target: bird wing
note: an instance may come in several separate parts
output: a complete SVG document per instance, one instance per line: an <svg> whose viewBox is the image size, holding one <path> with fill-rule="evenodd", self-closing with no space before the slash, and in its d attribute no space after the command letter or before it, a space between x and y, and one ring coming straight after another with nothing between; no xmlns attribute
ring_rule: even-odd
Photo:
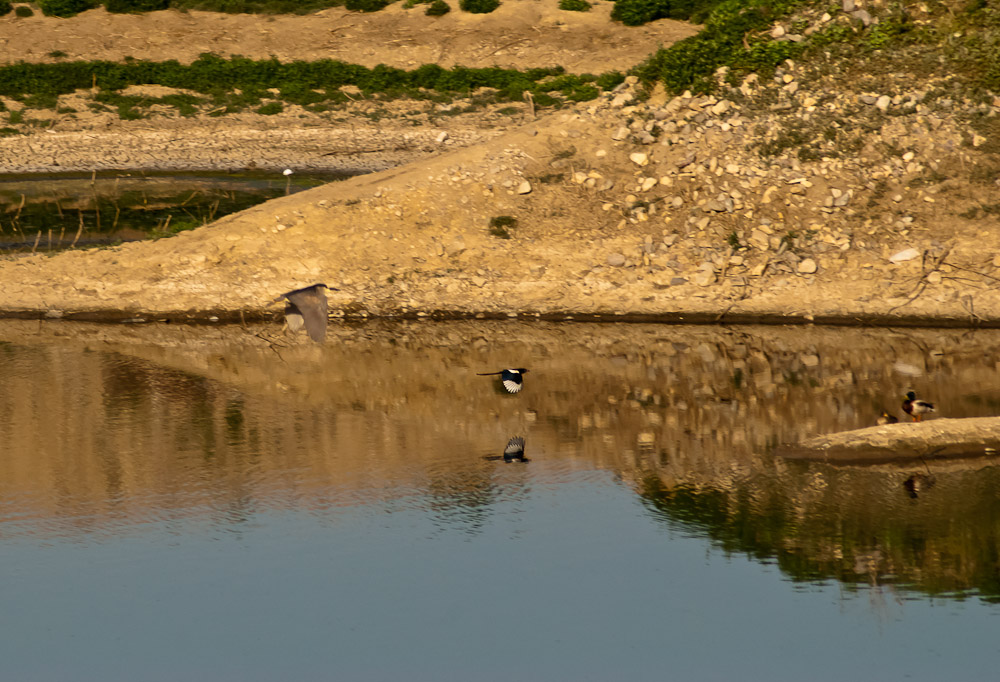
<svg viewBox="0 0 1000 682"><path fill-rule="evenodd" d="M311 339L317 342L324 342L327 324L327 298L320 288L308 288L310 289L291 292L285 296L298 310L302 315L306 329Z"/></svg>
<svg viewBox="0 0 1000 682"><path fill-rule="evenodd" d="M504 387L509 393L516 393L521 390L523 382L523 378L519 371L503 370L501 374L501 380Z"/></svg>
<svg viewBox="0 0 1000 682"><path fill-rule="evenodd" d="M522 388L522 383L519 378L517 379L503 379L502 384L506 390L510 393L515 393L519 392Z"/></svg>
<svg viewBox="0 0 1000 682"><path fill-rule="evenodd" d="M508 441L503 454L507 456L519 455L523 454L524 450L525 442L522 437L513 437Z"/></svg>

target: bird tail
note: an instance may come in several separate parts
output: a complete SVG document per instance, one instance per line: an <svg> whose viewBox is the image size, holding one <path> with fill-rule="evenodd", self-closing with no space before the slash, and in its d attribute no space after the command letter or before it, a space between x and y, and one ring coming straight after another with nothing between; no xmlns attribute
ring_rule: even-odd
<svg viewBox="0 0 1000 682"><path fill-rule="evenodd" d="M501 370L496 372L484 373L477 373L478 376L485 376L498 375L502 374Z"/></svg>

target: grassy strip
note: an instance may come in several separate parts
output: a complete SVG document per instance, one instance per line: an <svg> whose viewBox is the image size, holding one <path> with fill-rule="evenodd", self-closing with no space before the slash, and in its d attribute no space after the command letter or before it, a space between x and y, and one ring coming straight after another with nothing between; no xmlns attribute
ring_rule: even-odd
<svg viewBox="0 0 1000 682"><path fill-rule="evenodd" d="M532 93L537 104L544 106L558 103L550 92L572 102L596 98L600 90L613 87L623 80L622 73L610 72L600 76L565 74L561 68L547 68L522 71L512 69L455 67L450 70L431 63L409 71L381 65L371 68L334 60L281 62L276 59L254 60L241 57L227 59L204 53L193 63L185 65L173 60L162 62L127 60L123 63L104 61L85 61L35 64L19 63L0 67L0 95L15 99L66 94L82 89L95 87L108 91L117 91L132 85L155 84L219 96L239 90L259 99L269 89L278 88L284 100L300 104L309 104L336 96L334 92L345 86L353 86L369 97L377 93L392 97L429 98L434 94L445 95L468 94L483 88L494 88L498 100L521 100L526 92Z"/></svg>
<svg viewBox="0 0 1000 682"><path fill-rule="evenodd" d="M144 118L153 104L176 108L182 116L199 114L202 105L208 105L215 116L252 109L262 114L281 113L284 103L297 104L317 113L354 100L376 99L381 100L408 99L450 103L454 97L473 97L473 105L522 100L529 96L537 107L561 107L564 103L590 100L625 80L621 72L609 72L599 76L567 74L560 68L520 70L493 68L444 68L430 63L410 71L380 65L373 68L332 60L282 63L276 59L254 60L241 57L226 59L206 53L188 66L175 61L156 62L128 59L124 62L87 61L0 66L0 95L21 102L25 108L52 109L58 107L58 96L96 88L90 108L97 110L115 110L122 119ZM153 97L120 94L128 86L154 84L204 94L203 98L188 93ZM12 112L10 123L33 123L27 120L13 121L13 115L23 116L22 111Z"/></svg>

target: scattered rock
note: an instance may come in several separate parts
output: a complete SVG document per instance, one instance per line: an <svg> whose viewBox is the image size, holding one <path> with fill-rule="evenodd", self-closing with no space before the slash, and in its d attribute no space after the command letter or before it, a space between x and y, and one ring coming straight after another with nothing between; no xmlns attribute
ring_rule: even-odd
<svg viewBox="0 0 1000 682"><path fill-rule="evenodd" d="M800 274L812 274L816 272L818 268L816 262L811 258L805 258L798 263L797 270Z"/></svg>
<svg viewBox="0 0 1000 682"><path fill-rule="evenodd" d="M889 259L891 263L900 263L915 259L920 256L920 251L914 248L908 248L892 255Z"/></svg>
<svg viewBox="0 0 1000 682"><path fill-rule="evenodd" d="M620 253L613 253L607 256L606 261L608 265L615 267L620 267L625 265L626 259L624 255Z"/></svg>
<svg viewBox="0 0 1000 682"><path fill-rule="evenodd" d="M644 166L648 164L649 158L647 154L642 152L634 152L629 155L629 159L635 164L640 166Z"/></svg>
<svg viewBox="0 0 1000 682"><path fill-rule="evenodd" d="M706 270L699 270L694 276L692 280L693 283L699 286L705 287L714 284L716 280L716 276L714 271Z"/></svg>

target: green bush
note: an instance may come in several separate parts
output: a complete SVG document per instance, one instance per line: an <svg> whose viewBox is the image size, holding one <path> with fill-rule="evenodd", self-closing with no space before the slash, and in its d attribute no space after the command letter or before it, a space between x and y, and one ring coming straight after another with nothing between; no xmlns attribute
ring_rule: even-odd
<svg viewBox="0 0 1000 682"><path fill-rule="evenodd" d="M459 0L459 5L462 10L469 13L490 13L499 7L499 0Z"/></svg>
<svg viewBox="0 0 1000 682"><path fill-rule="evenodd" d="M559 9L567 11L589 11L592 5L586 0L559 0Z"/></svg>
<svg viewBox="0 0 1000 682"><path fill-rule="evenodd" d="M13 10L13 6L9 0L0 0L0 17L9 13Z"/></svg>
<svg viewBox="0 0 1000 682"><path fill-rule="evenodd" d="M43 14L47 16L66 17L70 17L94 7L97 4L91 0L38 0L38 4Z"/></svg>
<svg viewBox="0 0 1000 682"><path fill-rule="evenodd" d="M256 113L263 115L273 115L281 113L283 110L283 104L280 102L271 102L262 106L256 110Z"/></svg>
<svg viewBox="0 0 1000 682"><path fill-rule="evenodd" d="M345 8L352 11L369 12L374 12L382 9L388 5L391 0L346 0L345 4Z"/></svg>
<svg viewBox="0 0 1000 682"><path fill-rule="evenodd" d="M784 60L798 55L806 46L802 43L774 41L761 33L776 21L787 16L807 0L726 0L711 12L702 31L667 48L658 50L651 58L634 70L646 82L661 81L671 92L680 92L686 89L702 92L710 91L714 86L713 75L720 66L730 66L730 75L734 78L752 71L767 71Z"/></svg>
<svg viewBox="0 0 1000 682"><path fill-rule="evenodd" d="M168 9L171 0L106 0L105 7L108 12L115 13L138 13Z"/></svg>
<svg viewBox="0 0 1000 682"><path fill-rule="evenodd" d="M431 16L441 16L451 11L451 8L445 0L433 0L428 6L425 12L426 15Z"/></svg>
<svg viewBox="0 0 1000 682"><path fill-rule="evenodd" d="M670 17L673 3L671 0L617 0L611 13L611 18L629 26L637 26L662 18Z"/></svg>
<svg viewBox="0 0 1000 682"><path fill-rule="evenodd" d="M21 18L25 18L33 16L34 14L33 10L29 6L21 5L16 7L14 11L16 16Z"/></svg>
<svg viewBox="0 0 1000 682"><path fill-rule="evenodd" d="M289 14L306 14L331 7L344 6L344 0L170 0L170 7L180 10L197 10L231 13Z"/></svg>

